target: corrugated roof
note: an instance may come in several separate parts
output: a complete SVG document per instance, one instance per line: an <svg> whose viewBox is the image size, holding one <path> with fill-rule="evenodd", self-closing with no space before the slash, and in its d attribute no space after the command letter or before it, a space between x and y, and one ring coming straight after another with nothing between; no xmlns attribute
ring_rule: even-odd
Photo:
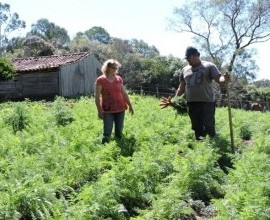
<svg viewBox="0 0 270 220"><path fill-rule="evenodd" d="M75 62L82 59L90 54L89 52L80 52L82 53L77 53L61 55L44 56L36 57L20 58L13 60L13 63L15 67L16 72L27 72L34 71L47 70L54 69L66 64Z"/></svg>

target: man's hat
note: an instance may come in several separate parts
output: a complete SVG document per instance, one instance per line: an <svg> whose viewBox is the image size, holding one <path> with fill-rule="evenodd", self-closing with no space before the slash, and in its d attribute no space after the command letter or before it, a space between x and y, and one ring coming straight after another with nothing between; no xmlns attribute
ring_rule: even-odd
<svg viewBox="0 0 270 220"><path fill-rule="evenodd" d="M190 46L188 46L185 53L185 59L187 59L192 55L196 55L200 56L200 54L198 50L194 47Z"/></svg>

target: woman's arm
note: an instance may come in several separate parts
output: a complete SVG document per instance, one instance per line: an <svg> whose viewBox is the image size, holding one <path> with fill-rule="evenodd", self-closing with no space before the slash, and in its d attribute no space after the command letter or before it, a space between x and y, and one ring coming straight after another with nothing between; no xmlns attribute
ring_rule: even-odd
<svg viewBox="0 0 270 220"><path fill-rule="evenodd" d="M103 118L103 114L101 105L100 100L101 93L102 87L101 85L96 85L95 92L95 102L97 109L98 113L98 117L101 119Z"/></svg>
<svg viewBox="0 0 270 220"><path fill-rule="evenodd" d="M128 95L125 88L123 84L122 84L121 88L122 94L129 108L129 112L132 114L134 114L134 111Z"/></svg>

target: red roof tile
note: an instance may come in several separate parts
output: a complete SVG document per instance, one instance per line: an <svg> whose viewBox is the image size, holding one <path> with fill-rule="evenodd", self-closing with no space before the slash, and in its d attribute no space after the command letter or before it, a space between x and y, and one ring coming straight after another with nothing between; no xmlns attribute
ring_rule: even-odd
<svg viewBox="0 0 270 220"><path fill-rule="evenodd" d="M75 62L89 55L91 53L84 52L80 52L82 53L77 53L61 55L44 56L36 57L20 58L13 60L13 63L15 67L16 72L26 72L43 70L47 70L54 69L66 64Z"/></svg>

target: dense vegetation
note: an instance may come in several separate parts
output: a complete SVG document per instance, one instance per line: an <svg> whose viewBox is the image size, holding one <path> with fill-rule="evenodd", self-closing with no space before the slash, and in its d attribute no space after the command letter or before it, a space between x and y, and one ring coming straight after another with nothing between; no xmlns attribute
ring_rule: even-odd
<svg viewBox="0 0 270 220"><path fill-rule="evenodd" d="M270 113L252 112L240 110L233 110L233 119L236 151L233 155L230 150L230 144L227 108L217 108L216 119L218 137L213 140L207 139L201 142L196 142L190 129L189 118L185 115L177 115L172 108L160 109L158 98L130 95L136 112L133 116L127 113L124 132L125 137L120 143L113 140L108 144L101 145L102 122L98 119L93 98L82 97L77 100L65 100L59 97L53 102L8 102L0 104L0 219L97 219L127 219L140 220L197 219L201 218L216 219L242 219L249 220L270 218L270 176L269 151L270 135Z"/></svg>

